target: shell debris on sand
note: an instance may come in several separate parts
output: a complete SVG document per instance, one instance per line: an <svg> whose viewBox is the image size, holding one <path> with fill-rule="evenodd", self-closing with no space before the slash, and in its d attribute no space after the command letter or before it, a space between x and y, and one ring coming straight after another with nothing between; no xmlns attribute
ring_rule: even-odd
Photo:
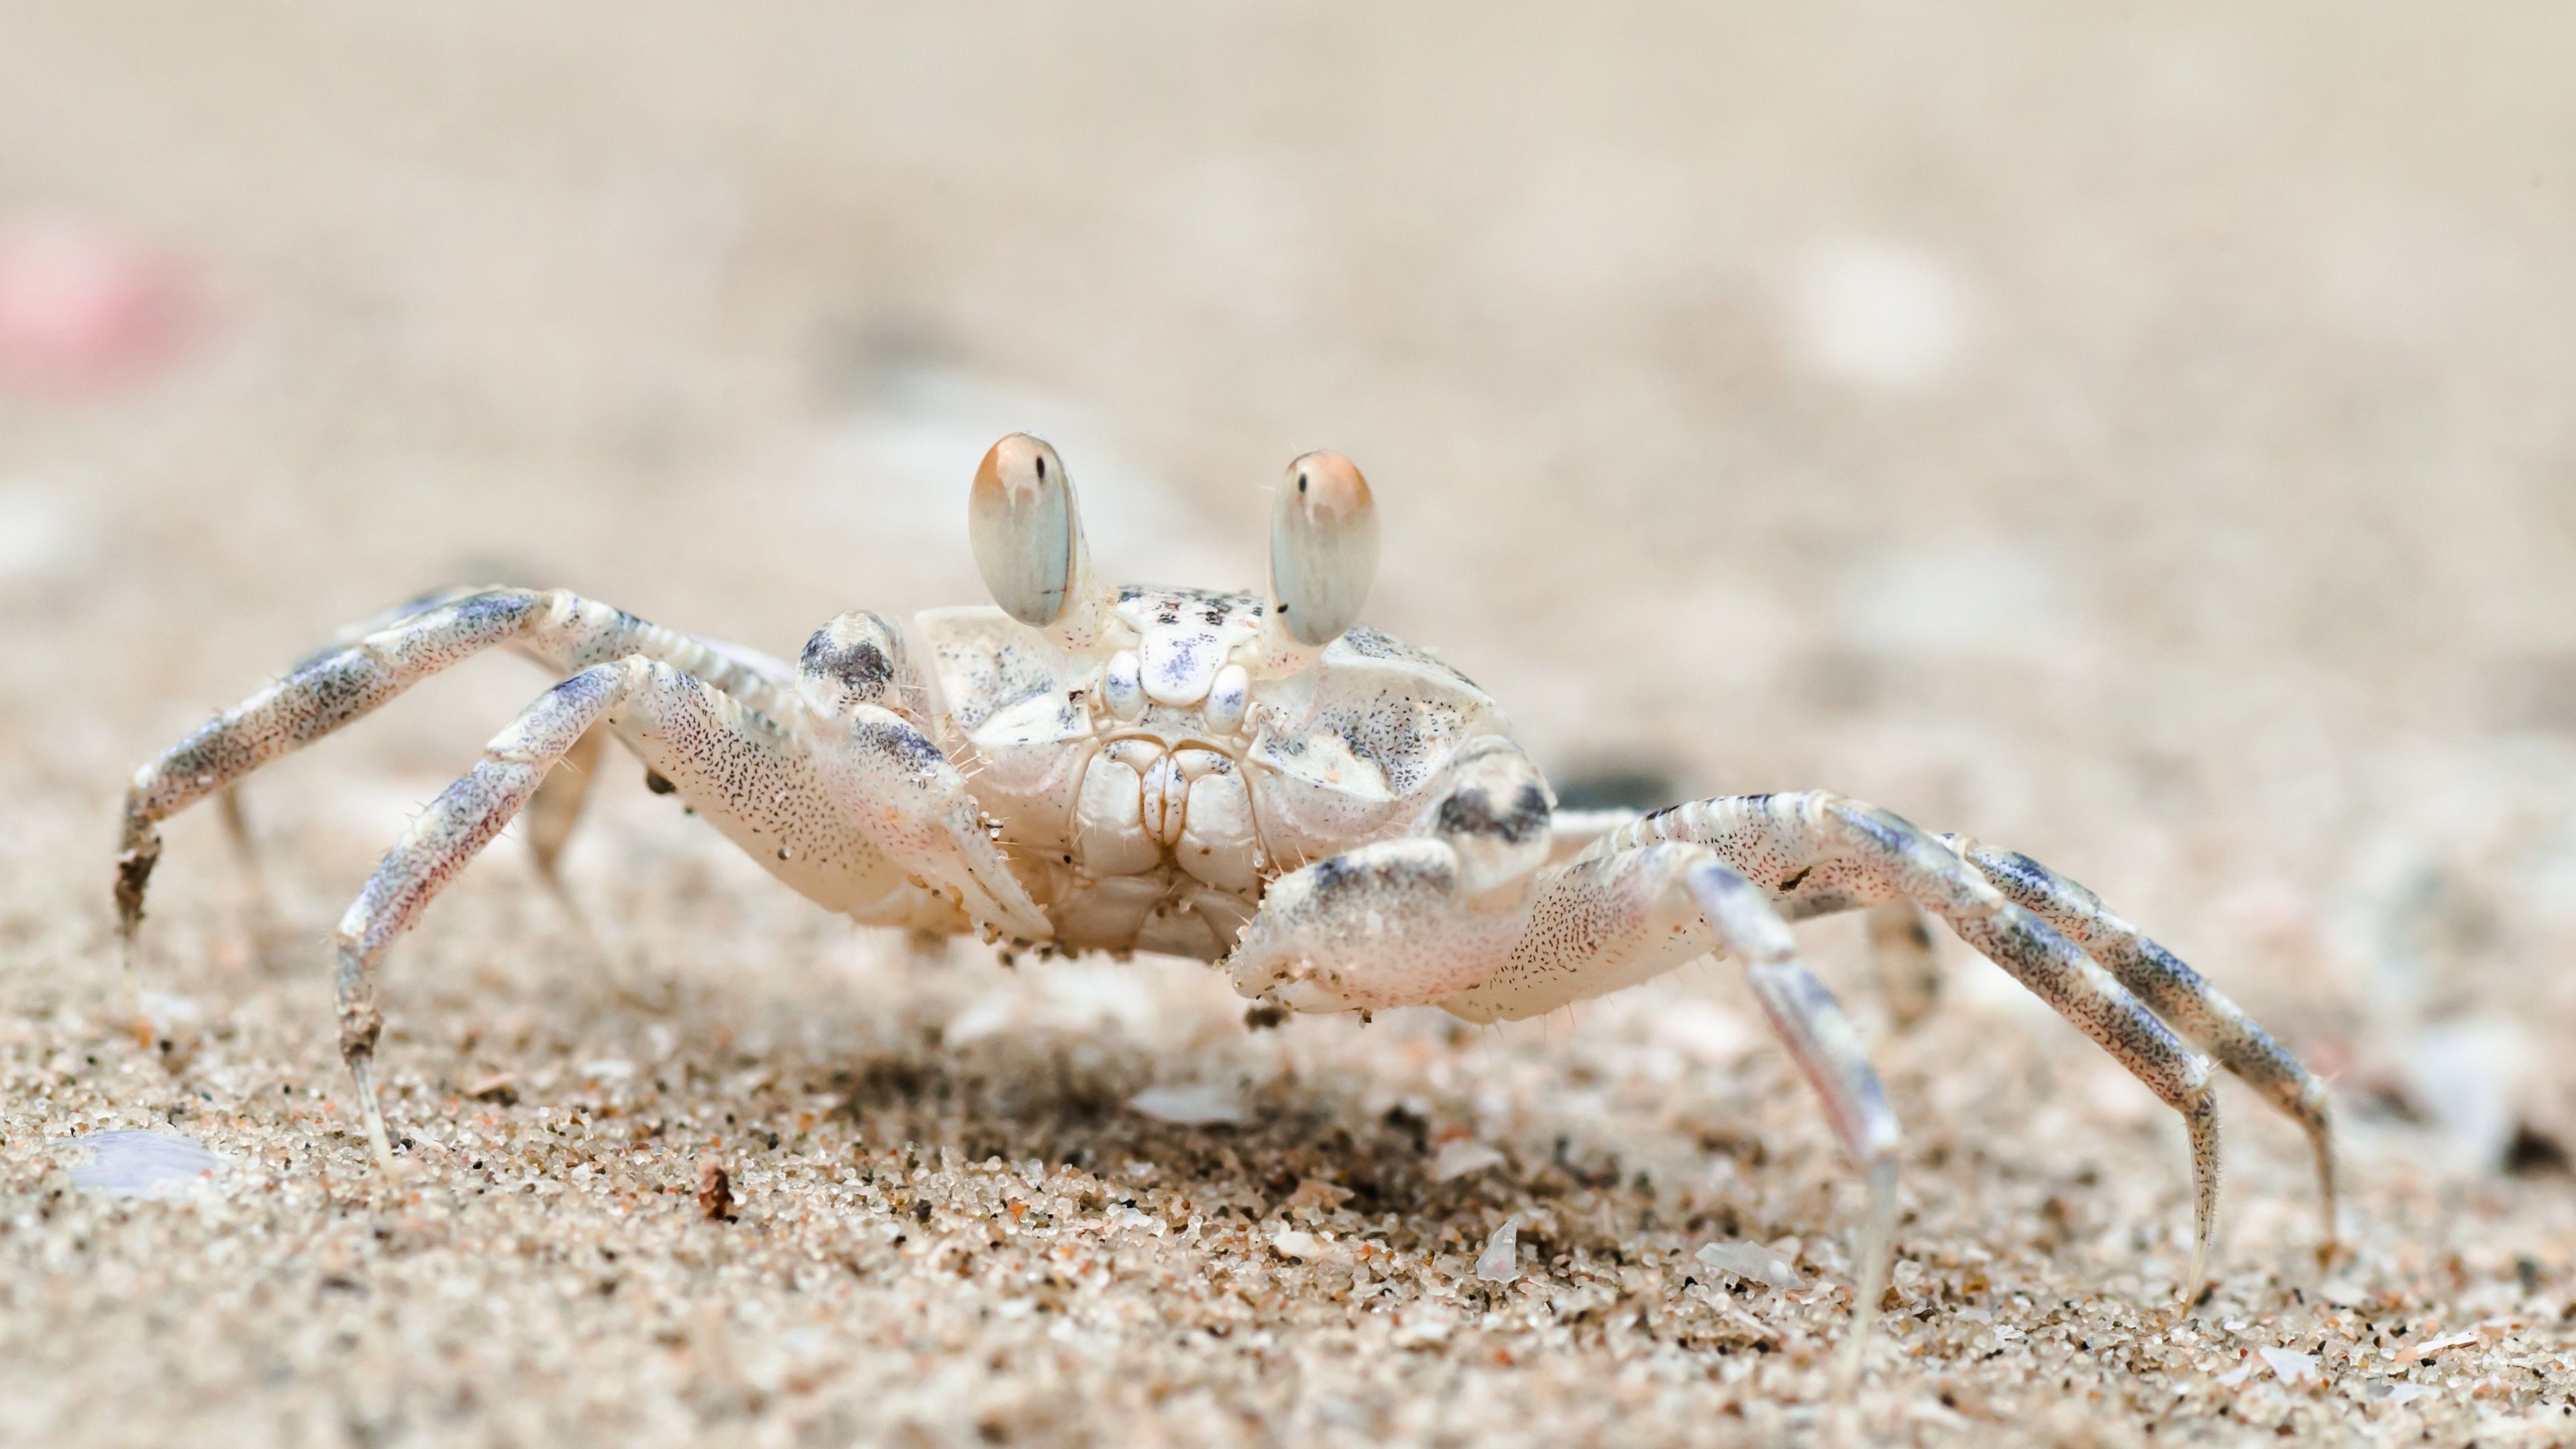
<svg viewBox="0 0 2576 1449"><path fill-rule="evenodd" d="M1448 1182L1487 1168L1502 1165L1506 1160L1502 1153L1491 1147L1471 1139L1458 1139L1443 1144L1434 1158L1431 1175L1436 1182Z"/></svg>
<svg viewBox="0 0 2576 1449"><path fill-rule="evenodd" d="M1178 1125L1240 1125L1249 1115L1238 1093L1223 1084L1200 1084L1152 1087L1137 1093L1126 1102L1129 1109L1162 1122Z"/></svg>
<svg viewBox="0 0 2576 1449"><path fill-rule="evenodd" d="M1475 1275L1479 1280L1500 1284L1509 1284L1520 1276L1517 1258L1517 1215L1507 1218L1491 1235L1475 1264Z"/></svg>
<svg viewBox="0 0 2576 1449"><path fill-rule="evenodd" d="M1793 1264L1772 1249L1759 1244L1741 1241L1720 1241L1703 1245L1695 1256L1698 1261L1718 1270L1767 1285L1783 1292L1794 1292L1804 1288L1806 1283Z"/></svg>
<svg viewBox="0 0 2576 1449"><path fill-rule="evenodd" d="M172 1197L210 1187L226 1160L189 1136L161 1131L118 1129L57 1140L58 1146L89 1151L90 1160L71 1169L71 1179L77 1188L119 1197Z"/></svg>
<svg viewBox="0 0 2576 1449"><path fill-rule="evenodd" d="M2258 1349L2258 1354L2271 1369L2275 1377L2285 1384L2295 1385L2320 1378L2317 1368L2317 1355L2279 1347L2266 1346Z"/></svg>

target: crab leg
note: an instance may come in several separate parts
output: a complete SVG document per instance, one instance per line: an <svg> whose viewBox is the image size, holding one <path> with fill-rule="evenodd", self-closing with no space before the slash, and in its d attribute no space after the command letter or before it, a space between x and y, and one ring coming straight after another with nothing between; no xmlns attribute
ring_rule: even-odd
<svg viewBox="0 0 2576 1449"><path fill-rule="evenodd" d="M876 901L910 896L904 876L857 823L830 809L815 758L793 736L715 688L668 665L637 656L584 670L548 690L484 749L482 761L428 805L384 858L338 926L336 977L342 1052L353 1072L370 1141L381 1159L391 1153L377 1099L372 1059L381 1024L374 989L374 966L394 939L414 924L427 904L530 800L550 770L593 729L611 728L644 758L645 764L770 872L829 908L862 912Z"/></svg>
<svg viewBox="0 0 2576 1449"><path fill-rule="evenodd" d="M608 959L602 938L561 876L559 864L563 850L578 822L597 771L608 731L605 726L595 726L583 734L542 779L523 811L527 844L539 879L596 961Z"/></svg>
<svg viewBox="0 0 2576 1449"><path fill-rule="evenodd" d="M156 823L378 708L420 681L496 645L510 644L560 674L635 654L674 665L778 719L793 705L782 666L766 665L747 653L656 626L566 591L490 589L451 592L387 612L357 627L357 634L305 660L284 677L210 722L136 773L127 798L115 893L129 998L136 992L134 945L147 885L161 849Z"/></svg>
<svg viewBox="0 0 2576 1449"><path fill-rule="evenodd" d="M1858 1250L1853 1322L1841 1364L1846 1383L1855 1373L1885 1286L1892 1252L1899 1127L1856 1034L1831 994L1799 961L1789 926L1772 898L1703 843L1659 843L1587 857L1544 872L1526 934L1506 966L1484 984L1438 1003L1453 1013L1477 1022L1535 1016L1573 999L1598 995L1712 951L1740 962L1764 1012L1816 1094L1845 1152L1865 1174L1869 1201Z"/></svg>
<svg viewBox="0 0 2576 1449"><path fill-rule="evenodd" d="M1852 1322L1839 1371L1846 1387L1858 1377L1868 1332L1891 1274L1899 1127L1856 1035L1829 991L1798 961L1790 929L1764 892L1729 867L1691 851L1679 873L1716 936L1718 952L1739 960L1770 1021L1821 1098L1844 1149L1867 1176L1869 1206L1860 1244Z"/></svg>
<svg viewBox="0 0 2576 1449"><path fill-rule="evenodd" d="M1940 988L1939 965L1927 917L1920 907L1907 900L1891 900L1868 908L1867 931L1872 969L1894 1025L1900 1030L1909 1029L1930 1013ZM1610 807L1606 809L1557 810L1552 817L1551 865L1584 854L1600 837L1644 819L1646 811Z"/></svg>
<svg viewBox="0 0 2576 1449"><path fill-rule="evenodd" d="M526 807L528 844L544 885L570 910L578 912L566 891L557 869L561 853L576 825L598 765L607 730L596 726L578 739L540 784Z"/></svg>
<svg viewBox="0 0 2576 1449"><path fill-rule="evenodd" d="M1594 849L1599 855L1667 839L1707 844L1734 868L1781 900L1783 913L1792 919L1899 898L1913 901L1944 919L1970 945L2010 973L2116 1058L2183 1118L2190 1143L2194 1183L2194 1250L2184 1300L2200 1292L2215 1231L2220 1167L2217 1106L2208 1058L2192 1050L2134 993L2040 915L2013 902L1967 860L1938 839L1885 810L1820 791L1797 794L1728 797L1675 807L1606 837Z"/></svg>
<svg viewBox="0 0 2576 1449"><path fill-rule="evenodd" d="M2331 1259L2338 1237L2337 1182L2330 1099L2323 1082L2303 1067L2260 1026L2194 970L2112 911L2091 890L2020 853L1997 850L1954 835L1943 835L1941 841L1966 858L2008 899L2043 919L2081 947L2172 1025L2301 1125L2311 1141L2319 1180L2325 1237L2318 1255Z"/></svg>
<svg viewBox="0 0 2576 1449"><path fill-rule="evenodd" d="M1940 987L1939 965L1926 913L1911 900L1894 900L1870 907L1865 915L1871 963L1892 1021L1898 1030L1911 1028L1930 1012Z"/></svg>

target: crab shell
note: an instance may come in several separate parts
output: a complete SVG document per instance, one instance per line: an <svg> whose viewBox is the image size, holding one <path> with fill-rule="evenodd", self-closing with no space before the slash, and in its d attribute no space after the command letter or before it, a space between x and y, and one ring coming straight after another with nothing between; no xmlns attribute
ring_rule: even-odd
<svg viewBox="0 0 2576 1449"><path fill-rule="evenodd" d="M1495 701L1452 668L1373 629L1353 627L1323 649L1313 668L1265 679L1258 666L1265 602L1252 595L1129 585L1116 591L1097 641L1073 651L990 605L924 611L915 622L928 662L930 731L969 774L972 790L1016 875L1053 924L1058 949L1144 950L1215 961L1233 945L1273 876L1359 845L1408 833L1424 810L1423 792L1464 742L1509 732Z"/></svg>

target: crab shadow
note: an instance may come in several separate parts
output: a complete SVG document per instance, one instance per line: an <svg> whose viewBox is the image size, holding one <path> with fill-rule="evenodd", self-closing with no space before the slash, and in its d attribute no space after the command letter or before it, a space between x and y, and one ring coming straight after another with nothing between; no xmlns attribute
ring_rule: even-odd
<svg viewBox="0 0 2576 1449"><path fill-rule="evenodd" d="M1124 1040L1066 1033L988 1037L960 1046L943 1045L935 1028L923 1027L886 1046L761 1058L700 1041L686 1045L673 1065L706 1083L752 1068L771 1078L758 1092L727 1104L740 1118L732 1142L755 1154L817 1151L836 1138L868 1154L892 1152L922 1166L1071 1167L1107 1189L1176 1190L1202 1216L1263 1222L1319 1204L1361 1217L1396 1240L1425 1247L1483 1237L1506 1215L1540 1204L1582 1198L1586 1211L1546 1215L1571 1223L1636 1226L1640 1202L1650 1212L1654 1194L1631 1182L1616 1159L1581 1157L1560 1139L1550 1151L1440 1180L1435 1123L1402 1104L1372 1111L1351 1084L1319 1075L1285 1074L1241 1094L1239 1121L1192 1123L1159 1120L1130 1105L1139 1091L1185 1068L1179 1055Z"/></svg>

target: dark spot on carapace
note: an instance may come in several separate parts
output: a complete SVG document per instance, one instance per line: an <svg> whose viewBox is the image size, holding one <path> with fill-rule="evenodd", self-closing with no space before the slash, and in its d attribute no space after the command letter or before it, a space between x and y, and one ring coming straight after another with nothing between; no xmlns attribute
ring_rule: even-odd
<svg viewBox="0 0 2576 1449"><path fill-rule="evenodd" d="M1783 879L1778 888L1782 893L1794 892L1813 871L1814 866L1806 866L1799 869Z"/></svg>
<svg viewBox="0 0 2576 1449"><path fill-rule="evenodd" d="M675 793L676 787L670 780L648 766L644 773L644 782L649 792L659 795L667 795Z"/></svg>

